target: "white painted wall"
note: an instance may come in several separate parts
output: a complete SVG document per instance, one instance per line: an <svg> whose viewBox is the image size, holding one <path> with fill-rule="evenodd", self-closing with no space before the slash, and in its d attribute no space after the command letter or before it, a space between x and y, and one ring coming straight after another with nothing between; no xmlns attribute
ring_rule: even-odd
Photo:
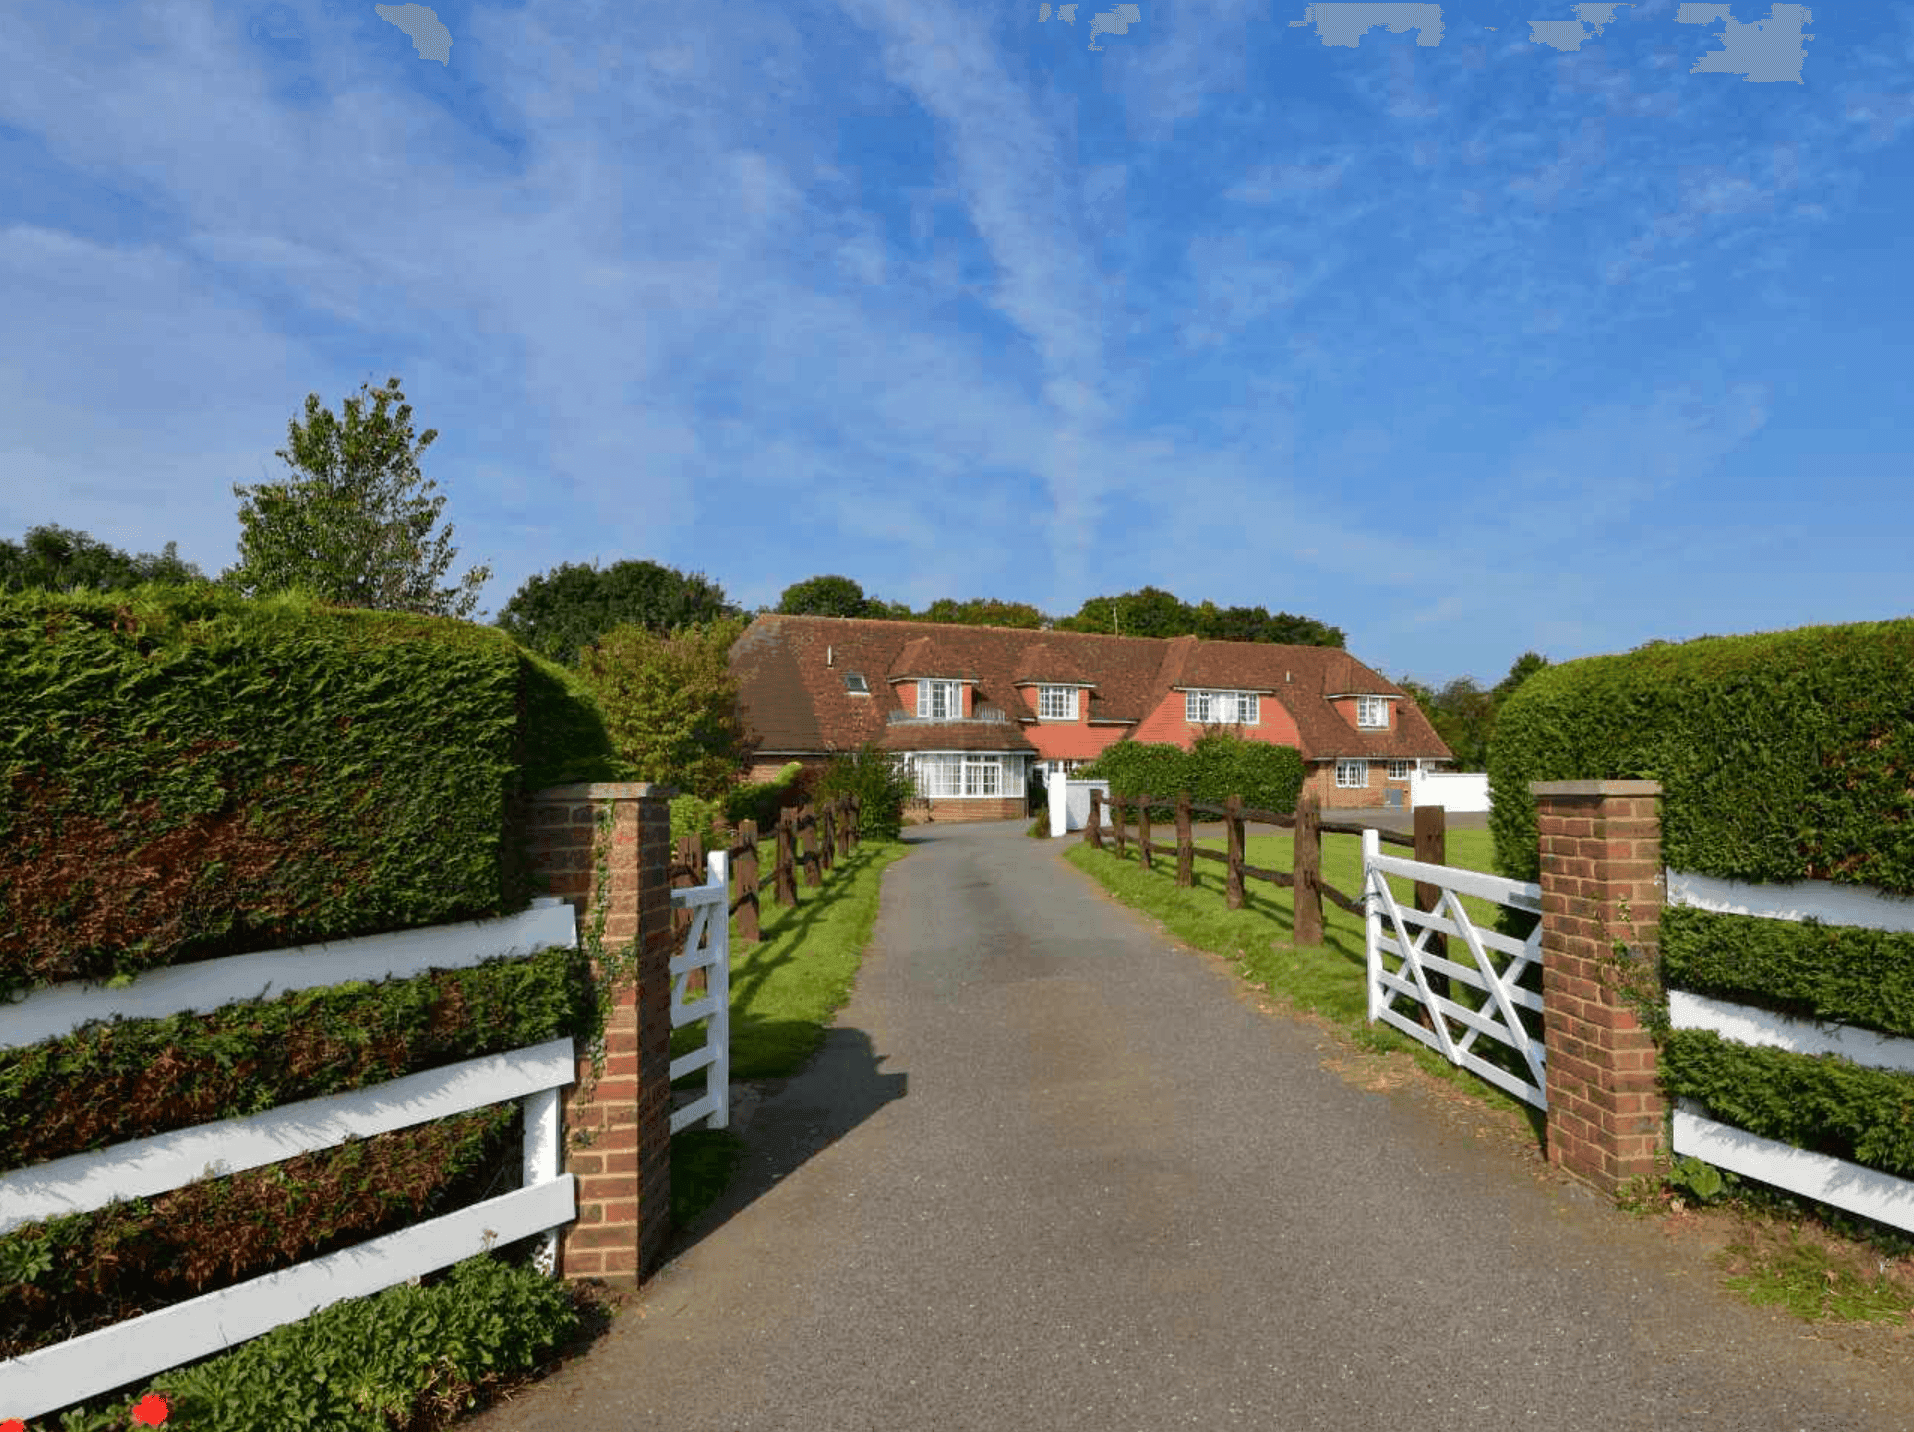
<svg viewBox="0 0 1914 1432"><path fill-rule="evenodd" d="M1088 781L1064 780L1053 779L1049 786L1051 823L1050 832L1053 838L1084 828L1088 821L1091 789L1101 790L1107 803L1109 789L1108 780Z"/></svg>
<svg viewBox="0 0 1914 1432"><path fill-rule="evenodd" d="M1417 771L1410 775L1410 798L1412 806L1439 805L1452 812L1487 812L1490 808L1487 773L1433 773Z"/></svg>

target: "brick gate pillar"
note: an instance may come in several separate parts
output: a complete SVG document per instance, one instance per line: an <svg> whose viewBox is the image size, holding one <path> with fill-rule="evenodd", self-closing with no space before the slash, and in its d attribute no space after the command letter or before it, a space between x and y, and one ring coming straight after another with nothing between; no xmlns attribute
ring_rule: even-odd
<svg viewBox="0 0 1914 1432"><path fill-rule="evenodd" d="M637 942L636 972L614 991L605 1029L605 1066L595 1089L583 1091L592 1069L589 1051L581 1047L576 1081L563 1102L566 1145L572 1130L590 1131L590 1146L566 1153L564 1165L578 1180L578 1219L560 1232L559 1269L566 1278L598 1277L616 1286L633 1287L654 1269L670 1227L670 960L672 939L669 877L671 788L645 783L589 783L547 788L526 795L532 867L548 876L550 892L573 905L582 944L598 897L594 848L600 811L612 813L602 951L610 955Z"/></svg>
<svg viewBox="0 0 1914 1432"><path fill-rule="evenodd" d="M1657 1085L1655 1043L1622 992L1627 986L1648 993L1656 978L1660 913L1665 895L1657 804L1659 782L1639 780L1531 782L1536 799L1542 895L1543 1016L1547 1079L1547 1158L1610 1193L1635 1176L1652 1175L1664 1141L1666 1107Z"/></svg>

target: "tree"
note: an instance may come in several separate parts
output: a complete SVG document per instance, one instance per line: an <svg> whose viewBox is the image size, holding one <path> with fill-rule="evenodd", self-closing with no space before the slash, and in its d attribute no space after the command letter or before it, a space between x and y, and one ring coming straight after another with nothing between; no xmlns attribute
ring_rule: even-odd
<svg viewBox="0 0 1914 1432"><path fill-rule="evenodd" d="M582 650L577 669L603 711L616 753L634 768L636 780L662 783L707 800L717 800L731 787L738 771L749 763L753 748L742 725L737 682L728 668L728 651L747 626L741 617L726 617L661 636L633 622L618 626Z"/></svg>
<svg viewBox="0 0 1914 1432"><path fill-rule="evenodd" d="M451 526L430 544L427 538L447 499L406 495L422 482L428 492L438 484L421 476L417 458L439 435L432 429L413 439L411 414L396 376L381 391L363 383L361 395L345 398L343 424L311 393L305 402L306 423L289 422L289 448L276 452L300 477L290 481L233 488L241 500L241 561L218 580L248 596L266 595L300 583L333 605L467 618L491 572L484 566L469 572L455 589L439 589L436 584L452 561ZM364 398L370 398L374 411L365 414Z"/></svg>
<svg viewBox="0 0 1914 1432"><path fill-rule="evenodd" d="M723 589L700 574L690 576L648 560L627 560L602 570L576 563L564 563L547 575L530 577L501 610L494 623L533 651L568 666L575 666L582 650L619 625L633 622L656 635L742 613L725 601Z"/></svg>
<svg viewBox="0 0 1914 1432"><path fill-rule="evenodd" d="M1130 636L1159 638L1194 633L1196 615L1173 594L1151 585L1118 597L1094 597L1085 601L1075 616L1062 619L1055 624L1058 629Z"/></svg>
<svg viewBox="0 0 1914 1432"><path fill-rule="evenodd" d="M776 609L778 614L832 616L850 618L865 617L870 604L859 583L842 575L823 575L794 584L786 588Z"/></svg>
<svg viewBox="0 0 1914 1432"><path fill-rule="evenodd" d="M1232 607L1224 611L1208 600L1193 608L1168 592L1150 586L1118 597L1094 597L1086 601L1075 615L1053 622L1055 629L1159 638L1193 635L1206 640L1261 642L1343 648L1345 633L1313 619L1282 613L1272 617L1264 607Z"/></svg>
<svg viewBox="0 0 1914 1432"><path fill-rule="evenodd" d="M1035 606L978 597L962 603L947 598L935 601L926 610L922 619L933 623L1005 627L1034 630L1042 628L1045 617Z"/></svg>
<svg viewBox="0 0 1914 1432"><path fill-rule="evenodd" d="M1508 674L1493 690L1491 694L1498 709L1516 689L1520 687L1529 677L1550 664L1546 657L1529 650L1512 665Z"/></svg>
<svg viewBox="0 0 1914 1432"><path fill-rule="evenodd" d="M138 586L147 581L203 582L208 580L198 567L177 558L177 543L169 541L160 555L144 554L134 557L82 533L51 524L30 528L19 545L0 539L0 591L42 590L63 592L116 590Z"/></svg>

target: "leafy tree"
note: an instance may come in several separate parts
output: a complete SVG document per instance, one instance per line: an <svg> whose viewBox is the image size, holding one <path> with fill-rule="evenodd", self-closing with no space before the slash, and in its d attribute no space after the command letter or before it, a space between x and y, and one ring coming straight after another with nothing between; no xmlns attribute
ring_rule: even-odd
<svg viewBox="0 0 1914 1432"><path fill-rule="evenodd" d="M468 573L456 588L439 589L436 584L452 561L451 526L431 544L427 539L447 499L406 495L420 482L428 491L438 485L422 477L416 459L439 435L429 429L414 441L411 414L396 376L381 391L362 384L362 395L345 398L343 423L321 404L318 393L307 396L305 423L289 422L289 448L276 452L299 476L291 481L233 488L241 500L241 562L221 575L220 581L252 597L303 584L325 601L342 606L467 617L491 571L483 566ZM365 397L371 398L373 412L364 412Z"/></svg>
<svg viewBox="0 0 1914 1432"><path fill-rule="evenodd" d="M739 617L725 617L664 636L631 622L618 626L582 650L577 669L603 711L616 753L634 769L634 779L665 784L706 800L718 800L730 789L740 768L748 764L754 747L742 726L738 684L728 669L727 654L747 624Z"/></svg>
<svg viewBox="0 0 1914 1432"><path fill-rule="evenodd" d="M870 603L858 582L840 575L823 575L794 584L786 588L776 609L779 614L832 616L854 618L867 616Z"/></svg>
<svg viewBox="0 0 1914 1432"><path fill-rule="evenodd" d="M527 647L559 663L574 667L582 650L617 626L632 622L660 636L686 626L742 614L725 600L723 590L700 574L690 576L647 560L620 561L604 569L566 562L547 575L530 577L504 606L494 622Z"/></svg>
<svg viewBox="0 0 1914 1432"><path fill-rule="evenodd" d="M1547 658L1533 651L1524 653L1512 666L1508 674L1493 690L1491 694L1498 709L1507 698L1532 675L1549 665Z"/></svg>
<svg viewBox="0 0 1914 1432"><path fill-rule="evenodd" d="M1202 639L1343 647L1346 639L1343 631L1309 618L1282 613L1272 617L1264 607L1232 607L1224 611L1208 600L1193 608L1162 589L1149 587L1117 597L1094 597L1086 601L1075 615L1054 622L1055 629L1160 638L1193 635Z"/></svg>
<svg viewBox="0 0 1914 1432"><path fill-rule="evenodd" d="M29 528L20 545L0 539L0 591L40 590L66 592L85 590L118 590L138 586L148 581L201 582L208 580L198 567L177 557L177 542L168 542L160 555L144 554L135 557L82 533L51 524Z"/></svg>
<svg viewBox="0 0 1914 1432"><path fill-rule="evenodd" d="M992 626L1036 630L1043 626L1046 617L1036 608L1028 604L1007 602L986 598L975 598L961 603L947 598L935 601L926 610L922 619L930 622L974 626Z"/></svg>

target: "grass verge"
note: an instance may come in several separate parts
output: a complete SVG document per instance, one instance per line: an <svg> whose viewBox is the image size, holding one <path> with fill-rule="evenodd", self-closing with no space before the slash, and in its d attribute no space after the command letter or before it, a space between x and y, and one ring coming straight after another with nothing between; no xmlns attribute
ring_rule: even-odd
<svg viewBox="0 0 1914 1432"><path fill-rule="evenodd" d="M1509 1096L1392 1028L1367 1023L1366 932L1362 920L1325 900L1322 945L1295 946L1293 891L1246 877L1244 906L1233 911L1225 905L1226 866L1197 858L1189 888L1175 886L1176 857L1157 856L1151 870L1142 869L1133 839L1122 858L1107 846L1101 851L1078 838L1063 855L1123 903L1153 916L1185 943L1233 961L1240 975L1281 1005L1322 1017L1359 1048L1378 1055L1401 1054L1433 1077L1527 1120L1539 1144L1544 1128L1542 1112ZM1327 885L1354 898L1363 883L1360 838L1326 832L1321 843L1321 879ZM1445 852L1448 865L1495 874L1489 831L1448 831ZM1243 856L1248 865L1293 872L1293 834L1248 835ZM1473 921L1492 928L1499 906L1466 895L1461 902ZM1413 881L1390 875L1391 892L1405 908L1413 903ZM1222 851L1221 838L1198 839L1197 847ZM1407 855L1408 851L1389 846L1388 853Z"/></svg>
<svg viewBox="0 0 1914 1432"><path fill-rule="evenodd" d="M735 1081L787 1078L799 1072L819 1048L833 1016L848 999L877 918L882 871L909 851L902 841L865 840L850 856L838 859L817 889L798 886L796 907L783 907L760 894L760 940L754 945L741 941L734 916L730 928L731 1077ZM695 1128L672 1136L672 1215L675 1226L688 1224L721 1196L743 1151L743 1141L732 1131ZM703 1022L672 1031L673 1058L702 1046L706 1036ZM703 1083L703 1070L676 1081L673 1088L697 1088Z"/></svg>

